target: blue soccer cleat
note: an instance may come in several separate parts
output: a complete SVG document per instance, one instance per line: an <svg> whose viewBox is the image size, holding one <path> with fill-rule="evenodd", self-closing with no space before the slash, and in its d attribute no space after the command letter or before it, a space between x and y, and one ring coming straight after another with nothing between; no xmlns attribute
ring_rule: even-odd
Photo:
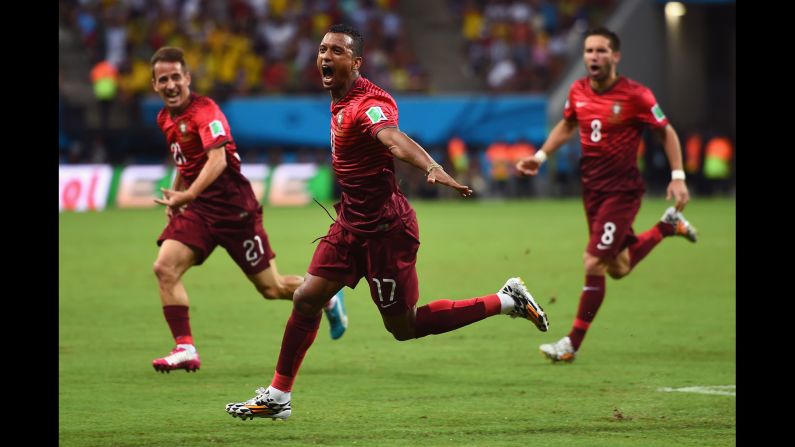
<svg viewBox="0 0 795 447"><path fill-rule="evenodd" d="M334 296L331 301L331 307L326 307L324 311L330 326L330 335L333 340L339 339L345 332L348 326L348 319L344 305L344 294L341 288Z"/></svg>

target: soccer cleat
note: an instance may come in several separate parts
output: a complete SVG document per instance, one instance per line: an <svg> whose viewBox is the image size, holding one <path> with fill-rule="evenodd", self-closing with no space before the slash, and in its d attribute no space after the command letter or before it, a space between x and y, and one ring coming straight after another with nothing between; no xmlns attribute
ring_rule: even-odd
<svg viewBox="0 0 795 447"><path fill-rule="evenodd" d="M275 419L287 419L291 413L291 402L289 399L289 393L286 393L288 400L284 403L277 403L275 399L271 396L271 388L257 387L255 396L245 402L239 403L228 403L225 408L226 412L234 417L238 417L243 420L252 419L255 417Z"/></svg>
<svg viewBox="0 0 795 447"><path fill-rule="evenodd" d="M692 242L697 242L697 229L690 224L685 218L684 215L673 207L668 207L660 220L663 222L674 226L675 231L674 235L684 237Z"/></svg>
<svg viewBox="0 0 795 447"><path fill-rule="evenodd" d="M547 332L549 325L548 318L540 305L537 304L527 289L521 277L509 278L504 286L500 289L500 292L508 295L513 298L516 307L510 313L511 318L521 317L529 320L534 323L539 330L543 332Z"/></svg>
<svg viewBox="0 0 795 447"><path fill-rule="evenodd" d="M177 345L168 356L153 360L152 364L155 370L164 373L170 373L171 370L182 369L191 372L196 372L200 367L200 359L198 354L193 346L185 345Z"/></svg>
<svg viewBox="0 0 795 447"><path fill-rule="evenodd" d="M575 351L568 336L567 336L554 343L540 345L539 349L543 355L554 362L562 361L567 362L572 362L575 358Z"/></svg>
<svg viewBox="0 0 795 447"><path fill-rule="evenodd" d="M340 289L335 296L334 305L330 308L324 308L325 314L329 322L331 338L335 340L340 338L345 332L348 326L348 319L344 305L344 294L342 289Z"/></svg>

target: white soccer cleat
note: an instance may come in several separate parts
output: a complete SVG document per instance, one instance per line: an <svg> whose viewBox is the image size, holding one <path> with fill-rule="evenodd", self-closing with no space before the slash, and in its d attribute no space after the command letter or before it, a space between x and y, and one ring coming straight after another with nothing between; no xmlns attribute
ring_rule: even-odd
<svg viewBox="0 0 795 447"><path fill-rule="evenodd" d="M241 403L228 403L225 408L226 412L234 417L239 417L243 420L252 419L255 417L275 419L287 419L291 414L291 406L290 393L285 393L286 402L278 402L271 396L271 387L266 388L261 387L257 388L255 397Z"/></svg>
<svg viewBox="0 0 795 447"><path fill-rule="evenodd" d="M697 241L697 229L690 224L685 218L684 215L673 207L666 208L666 210L660 220L663 222L674 226L674 235L683 237L694 243Z"/></svg>
<svg viewBox="0 0 795 447"><path fill-rule="evenodd" d="M574 361L576 352L572 346L570 338L567 336L557 342L549 344L542 344L539 348L543 355L554 362L562 361L566 362L570 362Z"/></svg>
<svg viewBox="0 0 795 447"><path fill-rule="evenodd" d="M195 348L191 345L177 345L170 353L169 355L162 358L155 359L151 362L155 370L162 373L170 373L170 370L183 369L189 372L195 372L199 369L201 364L199 356Z"/></svg>
<svg viewBox="0 0 795 447"><path fill-rule="evenodd" d="M527 289L523 281L520 277L515 277L507 280L505 284L500 290L500 292L508 295L514 299L515 305L514 310L510 312L511 319L519 317L529 320L534 323L539 330L543 332L547 332L549 325L548 318L540 305L537 304Z"/></svg>

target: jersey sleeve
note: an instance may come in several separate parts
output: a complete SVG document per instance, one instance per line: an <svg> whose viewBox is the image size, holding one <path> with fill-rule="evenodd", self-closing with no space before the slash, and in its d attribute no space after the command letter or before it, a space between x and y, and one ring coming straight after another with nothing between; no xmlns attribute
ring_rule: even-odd
<svg viewBox="0 0 795 447"><path fill-rule="evenodd" d="M216 104L211 103L199 110L194 116L194 123L201 138L202 146L205 150L218 147L230 141L231 132L226 118Z"/></svg>
<svg viewBox="0 0 795 447"><path fill-rule="evenodd" d="M361 132L369 135L374 138L379 131L387 127L398 127L398 111L395 103L387 98L373 98L362 102L359 108L356 119Z"/></svg>
<svg viewBox="0 0 795 447"><path fill-rule="evenodd" d="M662 128L668 124L667 118L660 107L655 97L650 89L644 87L636 97L637 105L637 119L642 122L648 124L653 127Z"/></svg>
<svg viewBox="0 0 795 447"><path fill-rule="evenodd" d="M577 117L574 105L573 95L573 91L576 85L576 83L570 87L568 95L566 100L564 104L563 113L563 118L568 121L572 121L577 119Z"/></svg>

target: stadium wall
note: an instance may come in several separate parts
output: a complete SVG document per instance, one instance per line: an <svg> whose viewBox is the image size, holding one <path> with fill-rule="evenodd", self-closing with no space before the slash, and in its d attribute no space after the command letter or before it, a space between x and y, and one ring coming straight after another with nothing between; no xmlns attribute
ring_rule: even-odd
<svg viewBox="0 0 795 447"><path fill-rule="evenodd" d="M175 173L173 167L162 165L133 165L124 167L101 164L91 165L59 165L59 211L101 211L107 208L150 208L158 206L152 199L160 196L160 187L171 187ZM276 206L298 206L310 203L313 198L320 200L330 200L332 193L333 183L330 166L311 163L285 163L274 167L264 164L241 164L242 173L250 180L256 197L261 203Z"/></svg>
<svg viewBox="0 0 795 447"><path fill-rule="evenodd" d="M400 128L423 145L445 145L453 137L458 136L469 144L487 145L499 140L514 142L521 138L538 144L546 138L546 95L492 95L394 96L400 111ZM329 98L324 96L276 96L264 98L242 98L230 100L220 105L227 117L238 145L274 145L323 147L329 145ZM153 123L163 103L157 98L147 98L143 104L143 123Z"/></svg>

